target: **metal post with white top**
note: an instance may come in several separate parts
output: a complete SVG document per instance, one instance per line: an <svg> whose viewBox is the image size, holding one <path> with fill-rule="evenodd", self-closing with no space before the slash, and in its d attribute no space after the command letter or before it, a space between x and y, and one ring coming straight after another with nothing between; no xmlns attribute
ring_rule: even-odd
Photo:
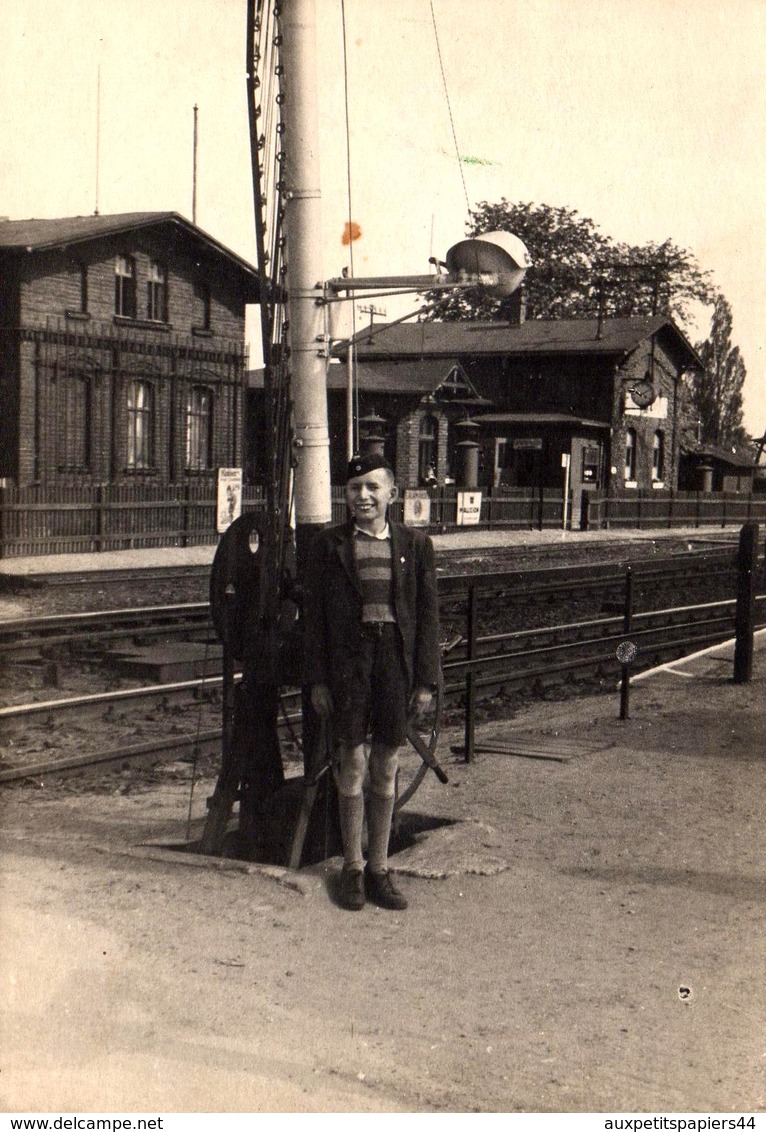
<svg viewBox="0 0 766 1132"><path fill-rule="evenodd" d="M296 537L300 565L304 534L331 521L330 469L326 382L327 349L322 260L322 228L318 126L315 0L283 0L280 25L283 70L284 176L286 188L285 223L290 366L293 407Z"/></svg>

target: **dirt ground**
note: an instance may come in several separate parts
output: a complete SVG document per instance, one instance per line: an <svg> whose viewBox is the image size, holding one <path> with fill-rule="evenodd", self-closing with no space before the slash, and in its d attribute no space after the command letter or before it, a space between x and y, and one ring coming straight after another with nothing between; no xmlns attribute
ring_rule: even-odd
<svg viewBox="0 0 766 1132"><path fill-rule="evenodd" d="M732 685L730 653L722 649L634 683L629 720L618 720L618 695L536 704L509 720L480 726L478 743L534 741L569 761L482 752L470 766L449 749L462 740L458 731L444 736L439 753L451 779L445 787L430 774L406 811L410 845L391 858L412 905L405 913L342 911L331 899L338 859L294 873L237 862L211 862L148 845L185 839L189 785L173 781L107 796L31 785L3 792L0 907L4 940L0 962L4 1040L0 1076L0 1107L6 1111L445 1112L754 1112L766 1108L766 983L765 979L766 829L764 825L766 651L760 648L752 684ZM200 830L209 781L194 791L192 829Z"/></svg>

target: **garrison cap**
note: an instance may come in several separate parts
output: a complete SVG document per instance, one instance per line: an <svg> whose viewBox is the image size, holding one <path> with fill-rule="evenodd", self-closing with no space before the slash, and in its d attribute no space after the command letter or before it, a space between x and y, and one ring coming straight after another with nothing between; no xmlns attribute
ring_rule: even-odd
<svg viewBox="0 0 766 1132"><path fill-rule="evenodd" d="M346 482L350 480L378 469L385 469L393 475L393 469L387 460L382 455L375 453L368 453L361 455L356 455L350 461L347 467Z"/></svg>

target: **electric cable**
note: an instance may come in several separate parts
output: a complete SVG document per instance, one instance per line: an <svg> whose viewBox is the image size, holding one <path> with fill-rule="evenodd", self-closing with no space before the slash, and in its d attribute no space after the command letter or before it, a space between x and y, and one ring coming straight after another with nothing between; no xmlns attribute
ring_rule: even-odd
<svg viewBox="0 0 766 1132"><path fill-rule="evenodd" d="M459 170L468 213L472 213L465 178L462 158L460 153L447 84L446 76L439 39L433 0L430 0L430 8L437 52L452 133Z"/></svg>

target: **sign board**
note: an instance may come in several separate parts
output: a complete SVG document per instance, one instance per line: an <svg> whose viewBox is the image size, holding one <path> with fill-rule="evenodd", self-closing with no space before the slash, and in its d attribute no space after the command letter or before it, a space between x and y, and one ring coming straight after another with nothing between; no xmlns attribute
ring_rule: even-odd
<svg viewBox="0 0 766 1132"><path fill-rule="evenodd" d="M533 450L538 451L542 450L543 444L542 438L529 437L531 438L516 438L511 441L513 450Z"/></svg>
<svg viewBox="0 0 766 1132"><path fill-rule="evenodd" d="M404 493L404 522L409 525L420 526L430 525L431 499L426 490L412 489L406 489Z"/></svg>
<svg viewBox="0 0 766 1132"><path fill-rule="evenodd" d="M217 478L216 528L219 534L224 533L235 519L240 516L242 507L242 468L219 468Z"/></svg>
<svg viewBox="0 0 766 1132"><path fill-rule="evenodd" d="M473 525L477 525L480 520L482 496L482 492L457 492L457 516L456 521L458 526Z"/></svg>

